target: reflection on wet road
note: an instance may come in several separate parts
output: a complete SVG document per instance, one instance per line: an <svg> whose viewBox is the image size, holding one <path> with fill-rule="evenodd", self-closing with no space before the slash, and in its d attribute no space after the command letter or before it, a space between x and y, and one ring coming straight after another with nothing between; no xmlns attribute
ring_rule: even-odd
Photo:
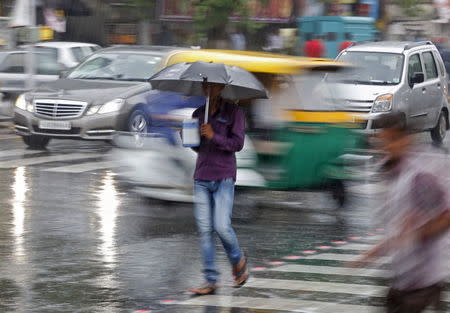
<svg viewBox="0 0 450 313"><path fill-rule="evenodd" d="M230 268L223 252L219 250L219 267L223 286L216 298L190 299L183 294L185 290L201 282L201 263L191 206L153 201L134 195L116 174L117 168L86 166L82 164L107 162L103 157L111 148L105 143L54 141L45 152L27 150L18 139L4 139L0 136L0 312L117 312L156 311L173 312L267 312L271 310L282 312L311 307L317 301L316 312L325 312L322 303L348 305L355 310L356 305L379 306L383 301L364 293L350 295L338 284L369 285L385 284L382 277L347 275L336 269L361 247L366 247L374 240L363 240L345 250L345 246L334 249L326 255L308 259L306 249L320 252L318 247L338 246L334 241L357 235L366 238L375 209L365 196L354 195L348 207L338 212L325 207L328 200L323 195L300 193L288 195L294 200L302 203L301 207L286 208L264 207L254 217L235 220L236 230L240 241L250 257L252 267L257 267L249 286L236 291L230 287ZM281 261L300 266L284 272L270 261ZM315 291L302 281L329 282ZM179 304L165 305L161 300L176 299ZM73 171L74 166L88 170ZM294 259L295 255L301 255L303 259ZM272 194L273 200L280 195Z"/></svg>

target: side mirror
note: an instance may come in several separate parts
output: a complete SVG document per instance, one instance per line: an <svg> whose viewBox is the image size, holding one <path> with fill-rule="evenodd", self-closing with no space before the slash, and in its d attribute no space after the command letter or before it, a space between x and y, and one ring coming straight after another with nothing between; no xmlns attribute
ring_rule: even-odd
<svg viewBox="0 0 450 313"><path fill-rule="evenodd" d="M424 82L424 73L422 72L414 72L413 76L410 78L410 82L409 83L412 88L415 84L418 84Z"/></svg>
<svg viewBox="0 0 450 313"><path fill-rule="evenodd" d="M66 78L69 72L68 70L61 70L59 73L59 77L60 79L65 78Z"/></svg>

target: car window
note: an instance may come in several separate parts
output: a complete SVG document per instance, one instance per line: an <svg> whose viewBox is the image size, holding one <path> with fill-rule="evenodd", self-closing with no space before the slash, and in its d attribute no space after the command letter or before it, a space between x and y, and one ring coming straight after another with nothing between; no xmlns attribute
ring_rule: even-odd
<svg viewBox="0 0 450 313"><path fill-rule="evenodd" d="M81 47L72 47L70 49L74 58L77 62L81 62L86 56Z"/></svg>
<svg viewBox="0 0 450 313"><path fill-rule="evenodd" d="M44 54L40 53L38 54L37 55L37 71L36 69L37 74L44 75L58 75L61 69L60 65L59 64L55 55L51 54Z"/></svg>
<svg viewBox="0 0 450 313"><path fill-rule="evenodd" d="M89 48L90 48L92 52L94 52L100 49L101 49L101 47L97 45L93 45L95 46L89 46Z"/></svg>
<svg viewBox="0 0 450 313"><path fill-rule="evenodd" d="M160 67L162 57L148 54L126 53L100 53L92 56L78 66L69 74L68 78L77 79L103 79L133 81L145 81L155 73Z"/></svg>
<svg viewBox="0 0 450 313"><path fill-rule="evenodd" d="M419 54L413 54L415 55L411 55L408 62L408 81L410 81L413 76L415 72L423 72Z"/></svg>
<svg viewBox="0 0 450 313"><path fill-rule="evenodd" d="M58 56L58 49L53 47L39 46L35 46L36 50L40 52L45 52L45 53L53 55L57 60Z"/></svg>
<svg viewBox="0 0 450 313"><path fill-rule="evenodd" d="M0 72L9 73L25 73L25 54L23 53L11 53L5 58L0 69Z"/></svg>
<svg viewBox="0 0 450 313"><path fill-rule="evenodd" d="M3 66L1 65L4 59L7 57L8 53L4 52L1 52L0 50L0 68Z"/></svg>
<svg viewBox="0 0 450 313"><path fill-rule="evenodd" d="M438 77L437 69L434 58L431 52L425 52L421 55L423 55L423 57L425 69L427 79L433 79Z"/></svg>
<svg viewBox="0 0 450 313"><path fill-rule="evenodd" d="M354 65L353 69L345 72L346 73L331 73L327 77L331 80L335 80L346 83L353 83L373 85L392 85L399 84L401 80L402 74L404 56L402 54L379 52L353 51L345 51L338 57L338 61L340 61Z"/></svg>
<svg viewBox="0 0 450 313"><path fill-rule="evenodd" d="M435 60L437 61L440 72L441 77L442 76L445 76L446 70L445 72L445 68L443 62L442 62L440 57L438 56L438 52L435 51L433 52Z"/></svg>

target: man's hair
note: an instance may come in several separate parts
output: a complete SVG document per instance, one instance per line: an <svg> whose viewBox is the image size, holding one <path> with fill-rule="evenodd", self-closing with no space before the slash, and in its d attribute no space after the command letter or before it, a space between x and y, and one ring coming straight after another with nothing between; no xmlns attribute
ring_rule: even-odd
<svg viewBox="0 0 450 313"><path fill-rule="evenodd" d="M373 121L373 128L380 129L391 129L399 131L406 133L410 132L406 124L405 118L403 113L396 111L395 111L384 114L381 115Z"/></svg>

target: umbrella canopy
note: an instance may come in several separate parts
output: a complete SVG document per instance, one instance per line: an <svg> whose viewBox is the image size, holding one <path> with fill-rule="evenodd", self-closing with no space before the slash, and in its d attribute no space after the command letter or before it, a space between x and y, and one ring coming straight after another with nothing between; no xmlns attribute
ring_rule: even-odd
<svg viewBox="0 0 450 313"><path fill-rule="evenodd" d="M153 88L166 91L171 91L193 96L204 95L202 86L203 82L223 84L226 85L222 91L222 97L230 100L261 98L267 98L266 90L259 80L251 73L237 66L231 66L220 63L211 63L199 61L192 63L178 63L165 68L151 77L149 80Z"/></svg>

